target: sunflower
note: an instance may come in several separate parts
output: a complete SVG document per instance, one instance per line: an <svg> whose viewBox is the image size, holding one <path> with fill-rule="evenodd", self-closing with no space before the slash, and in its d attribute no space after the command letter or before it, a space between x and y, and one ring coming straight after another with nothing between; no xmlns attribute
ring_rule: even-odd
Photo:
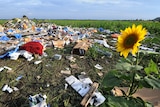
<svg viewBox="0 0 160 107"><path fill-rule="evenodd" d="M126 58L127 57L129 52L132 52L132 55L134 55L138 52L138 48L141 44L139 43L144 39L147 32L147 30L140 25L136 26L137 25L133 24L131 29L131 27L126 28L125 30L121 30L121 33L119 37L118 35L118 40L116 46L117 44L117 52L120 52L121 57L122 55Z"/></svg>

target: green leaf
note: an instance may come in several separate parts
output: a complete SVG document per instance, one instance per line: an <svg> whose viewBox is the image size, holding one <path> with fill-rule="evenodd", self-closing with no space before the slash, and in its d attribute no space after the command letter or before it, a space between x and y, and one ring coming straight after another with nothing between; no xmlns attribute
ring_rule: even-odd
<svg viewBox="0 0 160 107"><path fill-rule="evenodd" d="M138 98L134 98L130 97L131 98L120 97L108 96L108 103L109 107L145 107L145 103L142 99Z"/></svg>
<svg viewBox="0 0 160 107"><path fill-rule="evenodd" d="M149 62L148 67L147 66L144 70L147 75L148 75L153 72L153 73L158 74L158 68L156 64L156 63L153 62L153 60L150 60L150 64Z"/></svg>
<svg viewBox="0 0 160 107"><path fill-rule="evenodd" d="M160 38L158 37L154 37L151 42L157 44L159 44L160 40Z"/></svg>
<svg viewBox="0 0 160 107"><path fill-rule="evenodd" d="M102 85L108 88L112 88L111 89L116 86L120 86L120 85L122 82L123 81L119 79L121 78L117 78L119 77L115 75L117 75L117 71L111 70L113 71L108 72L105 76L102 82Z"/></svg>
<svg viewBox="0 0 160 107"><path fill-rule="evenodd" d="M134 65L131 67L135 70L139 70L143 69L143 66L138 65Z"/></svg>
<svg viewBox="0 0 160 107"><path fill-rule="evenodd" d="M158 78L156 78L152 75L148 75L150 76L147 76L143 79L154 89L160 89L160 79Z"/></svg>
<svg viewBox="0 0 160 107"><path fill-rule="evenodd" d="M126 62L121 62L123 63L117 63L116 65L116 69L119 70L123 70L130 71L132 67L132 65L131 64Z"/></svg>

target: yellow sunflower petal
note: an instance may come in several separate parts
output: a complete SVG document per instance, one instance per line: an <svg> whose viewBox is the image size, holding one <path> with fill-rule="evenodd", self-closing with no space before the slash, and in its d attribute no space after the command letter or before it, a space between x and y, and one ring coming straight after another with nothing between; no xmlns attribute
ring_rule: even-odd
<svg viewBox="0 0 160 107"><path fill-rule="evenodd" d="M133 46L135 47L132 49L132 55L135 55L138 51L138 47L137 46Z"/></svg>
<svg viewBox="0 0 160 107"><path fill-rule="evenodd" d="M130 49L125 49L127 50L123 50L121 53L121 55L123 55L125 59L127 57L130 51Z"/></svg>
<svg viewBox="0 0 160 107"><path fill-rule="evenodd" d="M118 38L116 46L117 48L117 52L120 52L121 57L122 55L126 58L128 55L130 51L133 54L131 55L135 55L138 51L138 47L142 44L138 43L140 42L144 39L147 32L147 30L140 25L136 26L137 25L133 24L132 27L129 27L124 30L121 30L121 34Z"/></svg>
<svg viewBox="0 0 160 107"><path fill-rule="evenodd" d="M136 29L136 27L134 23L132 26L132 31L134 32Z"/></svg>

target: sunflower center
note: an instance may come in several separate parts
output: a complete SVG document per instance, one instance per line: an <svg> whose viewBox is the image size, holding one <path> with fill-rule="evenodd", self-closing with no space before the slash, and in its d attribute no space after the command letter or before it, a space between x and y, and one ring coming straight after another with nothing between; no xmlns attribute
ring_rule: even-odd
<svg viewBox="0 0 160 107"><path fill-rule="evenodd" d="M137 41L138 39L136 35L137 34L132 34L130 35L129 35L125 38L124 43L124 47L127 48L132 48Z"/></svg>

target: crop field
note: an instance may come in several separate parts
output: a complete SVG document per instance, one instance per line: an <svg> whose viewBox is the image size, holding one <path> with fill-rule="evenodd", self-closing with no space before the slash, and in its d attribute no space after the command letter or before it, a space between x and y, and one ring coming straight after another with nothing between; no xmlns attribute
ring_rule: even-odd
<svg viewBox="0 0 160 107"><path fill-rule="evenodd" d="M114 32L112 34L116 33L120 34L120 31L132 26L133 24L137 25L141 25L148 30L147 36L142 42L143 47L144 46L148 48L140 51L134 57L130 53L126 59L118 52L114 49L104 47L102 44L94 43L92 47L87 50L84 56L81 56L73 54L73 57L76 59L74 63L66 59L66 56L70 56L74 46L75 46L75 42L67 45L62 49L58 49L51 46L46 48L45 52L49 56L40 58L37 56L30 62L23 58L19 58L18 60L0 59L0 67L4 66L8 66L13 69L9 72L6 70L0 73L0 107L29 107L29 101L28 99L29 95L34 95L39 93L44 94L48 97L46 101L49 106L47 107L81 107L80 103L83 99L69 84L66 89L66 83L65 78L71 75L77 76L85 73L85 76L89 77L93 81L99 83L98 91L106 98L105 102L98 107L151 107L156 104L144 100L138 97L134 97L133 94L136 93L137 89L147 88L152 89L160 89L160 22L153 21L133 20L66 20L32 19L36 24L45 23L53 23L57 25L73 27L82 28L86 29L89 28L101 28L112 31ZM102 39L102 37L96 35L108 35L104 37L109 45L116 48L117 39L111 37L111 34L106 34L99 31L94 33L90 39ZM116 96L113 92L114 87L129 87L128 93L122 90L123 96ZM13 93L9 93L1 91L4 84L8 84L11 86L17 87L19 91L14 91ZM56 60L52 57L56 54L62 55L62 60ZM61 70L65 70L66 68L70 70L72 74L65 74L61 73ZM101 65L104 69L96 69L95 66L97 64ZM36 65L33 63L38 60L41 60L41 63ZM8 20L0 20L0 24L2 25ZM108 57L106 54L107 52L112 54L112 57ZM20 76L22 76L22 78L18 80L15 79ZM100 49L102 53L101 53L95 49ZM153 51L146 50L148 49L154 49ZM95 107L89 104L88 107Z"/></svg>

